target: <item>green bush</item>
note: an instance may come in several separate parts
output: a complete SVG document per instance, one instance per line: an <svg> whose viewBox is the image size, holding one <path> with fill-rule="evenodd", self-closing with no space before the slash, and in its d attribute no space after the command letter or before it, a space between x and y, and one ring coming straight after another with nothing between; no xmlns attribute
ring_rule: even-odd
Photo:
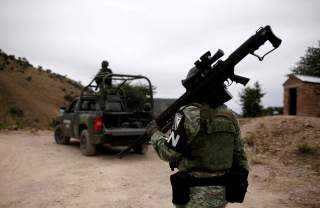
<svg viewBox="0 0 320 208"><path fill-rule="evenodd" d="M64 96L64 98L65 100L70 102L73 101L73 97L71 95L67 94Z"/></svg>
<svg viewBox="0 0 320 208"><path fill-rule="evenodd" d="M0 123L0 129L6 129L7 127L7 125L3 123Z"/></svg>
<svg viewBox="0 0 320 208"><path fill-rule="evenodd" d="M261 99L265 94L266 93L262 92L261 85L258 83L260 82L255 82L253 87L247 87L240 93L239 94L240 99L240 103L242 107L242 111L243 117L257 117L262 115L263 106L261 104Z"/></svg>
<svg viewBox="0 0 320 208"><path fill-rule="evenodd" d="M9 111L12 116L23 117L24 115L23 109L22 111L19 107L15 106L11 106Z"/></svg>
<svg viewBox="0 0 320 208"><path fill-rule="evenodd" d="M268 108L264 108L262 112L263 115L266 116L281 115L283 114L283 107L266 107Z"/></svg>
<svg viewBox="0 0 320 208"><path fill-rule="evenodd" d="M55 118L52 118L48 125L50 128L54 128L57 124L57 122Z"/></svg>
<svg viewBox="0 0 320 208"><path fill-rule="evenodd" d="M124 84L122 87L123 92L127 99L127 108L131 111L142 111L145 103L150 103L151 102L149 96L148 98L149 93L150 95L148 86L144 85L130 85Z"/></svg>
<svg viewBox="0 0 320 208"><path fill-rule="evenodd" d="M31 80L32 82L32 77L30 76L29 76L25 79L30 82Z"/></svg>

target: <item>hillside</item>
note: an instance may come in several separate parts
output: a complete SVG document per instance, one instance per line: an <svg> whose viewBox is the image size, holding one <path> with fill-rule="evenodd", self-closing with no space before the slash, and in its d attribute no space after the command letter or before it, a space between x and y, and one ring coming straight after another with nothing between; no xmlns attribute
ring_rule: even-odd
<svg viewBox="0 0 320 208"><path fill-rule="evenodd" d="M0 128L8 128L14 129L27 127L45 129L51 126L60 106L67 104L73 97L79 95L82 86L78 83L64 76L54 73L50 70L45 70L41 67L35 68L24 58L16 58L12 55L8 55L0 50Z"/></svg>

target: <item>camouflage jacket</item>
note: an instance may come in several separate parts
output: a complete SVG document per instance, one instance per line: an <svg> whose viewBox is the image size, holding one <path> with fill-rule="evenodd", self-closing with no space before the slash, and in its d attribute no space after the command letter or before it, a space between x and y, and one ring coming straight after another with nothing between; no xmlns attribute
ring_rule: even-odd
<svg viewBox="0 0 320 208"><path fill-rule="evenodd" d="M176 162L178 170L182 171L210 173L223 172L231 168L232 164L236 165L244 169L248 169L248 163L242 142L240 138L240 131L239 124L234 114L224 105L218 107L214 109L205 104L193 104L183 107L176 113L169 137L158 130L151 136L151 142L154 148L161 159L170 162Z"/></svg>

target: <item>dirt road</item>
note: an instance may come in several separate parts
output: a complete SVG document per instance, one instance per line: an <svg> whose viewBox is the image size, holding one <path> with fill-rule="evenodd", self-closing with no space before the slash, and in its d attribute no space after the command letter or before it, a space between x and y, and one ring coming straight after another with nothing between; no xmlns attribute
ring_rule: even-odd
<svg viewBox="0 0 320 208"><path fill-rule="evenodd" d="M73 208L94 208L98 207L109 208L133 208L137 207L160 208L172 207L171 202L171 188L169 184L169 176L171 172L168 167L167 163L160 161L151 146L146 156L131 153L122 159L114 157L119 149L105 147L100 155L93 157L86 157L80 154L78 141L72 141L71 145L64 146L55 144L51 132L44 132L32 133L25 131L18 132L0 132L0 208L16 207L57 208L64 207ZM268 192L264 189L255 177L265 174L262 166L256 166L251 170L250 187L245 203L240 205L230 204L228 208L244 207L249 208L266 208L275 207L279 208L292 207L287 204L288 195Z"/></svg>

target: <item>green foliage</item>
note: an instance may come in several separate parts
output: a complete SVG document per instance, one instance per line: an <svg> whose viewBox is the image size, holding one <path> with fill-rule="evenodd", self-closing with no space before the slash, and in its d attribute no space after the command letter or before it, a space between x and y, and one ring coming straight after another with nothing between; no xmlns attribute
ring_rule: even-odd
<svg viewBox="0 0 320 208"><path fill-rule="evenodd" d="M51 128L54 128L57 124L57 120L54 118L52 118L48 125L50 129Z"/></svg>
<svg viewBox="0 0 320 208"><path fill-rule="evenodd" d="M1 123L0 124L0 129L7 129L7 124Z"/></svg>
<svg viewBox="0 0 320 208"><path fill-rule="evenodd" d="M1 51L0 55L5 59L3 60L6 60L7 62L8 56L4 51Z"/></svg>
<svg viewBox="0 0 320 208"><path fill-rule="evenodd" d="M304 75L306 75L320 77L320 40L318 43L318 47L308 47L308 48L304 57L301 57L299 61L291 70L293 74Z"/></svg>
<svg viewBox="0 0 320 208"><path fill-rule="evenodd" d="M259 103L261 103L261 98L266 94L264 93L263 93L260 85L259 82L255 82L254 87L246 87L239 95L240 97L240 101L242 108L243 117L254 117L261 116L263 111L263 106Z"/></svg>
<svg viewBox="0 0 320 208"><path fill-rule="evenodd" d="M150 103L150 96L149 87L145 85L134 85L124 84L121 88L124 94L127 99L127 108L131 111L142 111L145 103Z"/></svg>
<svg viewBox="0 0 320 208"><path fill-rule="evenodd" d="M19 107L15 106L11 106L9 110L9 112L12 116L23 117L24 115L24 113Z"/></svg>
<svg viewBox="0 0 320 208"><path fill-rule="evenodd" d="M29 67L33 67L26 58L17 57L19 58L16 60L17 64L21 66L23 69L27 69Z"/></svg>
<svg viewBox="0 0 320 208"><path fill-rule="evenodd" d="M262 114L265 116L280 115L284 114L283 113L283 107L266 107L268 108L264 108Z"/></svg>
<svg viewBox="0 0 320 208"><path fill-rule="evenodd" d="M8 58L12 60L15 60L15 56L13 55L9 55Z"/></svg>

